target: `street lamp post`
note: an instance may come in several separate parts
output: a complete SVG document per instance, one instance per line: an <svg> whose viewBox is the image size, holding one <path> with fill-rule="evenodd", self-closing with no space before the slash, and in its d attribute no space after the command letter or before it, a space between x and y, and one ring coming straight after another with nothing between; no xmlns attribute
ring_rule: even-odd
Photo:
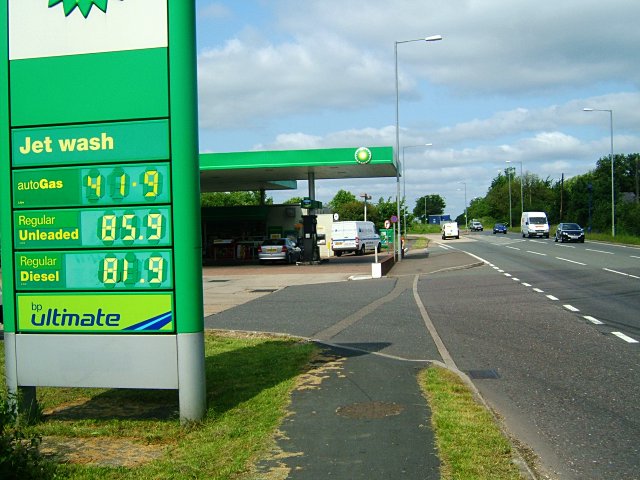
<svg viewBox="0 0 640 480"><path fill-rule="evenodd" d="M465 211L465 230L468 230L468 225L467 206L467 197L466 182L458 182L464 185L464 191Z"/></svg>
<svg viewBox="0 0 640 480"><path fill-rule="evenodd" d="M506 163L510 163L515 162L520 163L520 171L521 197L521 215L523 211L524 213L524 209L523 182L523 162L521 161L515 160L517 161L506 160Z"/></svg>
<svg viewBox="0 0 640 480"><path fill-rule="evenodd" d="M508 179L509 199L509 208L510 228L513 228L512 217L512 206L511 185L511 168L510 166L507 170L508 174Z"/></svg>
<svg viewBox="0 0 640 480"><path fill-rule="evenodd" d="M398 222L400 222L400 193L399 170L399 152L400 148L399 135L399 93L398 70L398 44L422 41L430 42L442 40L442 35L435 35L424 38L410 40L398 41L394 42L395 75L396 110L396 137L395 160L396 167L397 213ZM401 261L402 246L399 240L397 244L398 261ZM398 225L398 235L400 235L400 225Z"/></svg>
<svg viewBox="0 0 640 480"><path fill-rule="evenodd" d="M588 112L596 111L603 112L608 112L610 117L610 152L611 174L611 209L612 237L615 237L615 198L614 175L614 158L613 147L614 143L613 136L613 109L605 109L583 108L583 111Z"/></svg>
<svg viewBox="0 0 640 480"><path fill-rule="evenodd" d="M423 147L432 146L432 143L426 143L424 144L420 144L404 146L402 148L402 166L403 188L403 194L402 198L406 201L406 186L405 163L405 149L410 148ZM406 228L407 221L406 220L406 211L407 207L405 205L403 218L404 236L406 240L407 235Z"/></svg>
<svg viewBox="0 0 640 480"><path fill-rule="evenodd" d="M369 200L372 198L371 195L370 195L366 193L361 193L359 196L364 199L364 221L367 221L367 200Z"/></svg>

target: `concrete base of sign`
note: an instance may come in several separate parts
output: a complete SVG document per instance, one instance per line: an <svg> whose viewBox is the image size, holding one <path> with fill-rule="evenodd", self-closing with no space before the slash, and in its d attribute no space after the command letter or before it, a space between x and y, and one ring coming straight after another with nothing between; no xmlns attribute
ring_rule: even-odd
<svg viewBox="0 0 640 480"><path fill-rule="evenodd" d="M372 278L381 278L382 274L382 264L377 262L371 264L372 270Z"/></svg>
<svg viewBox="0 0 640 480"><path fill-rule="evenodd" d="M177 335L178 355L179 396L180 418L182 424L202 419L206 412L206 388L204 332L185 333Z"/></svg>

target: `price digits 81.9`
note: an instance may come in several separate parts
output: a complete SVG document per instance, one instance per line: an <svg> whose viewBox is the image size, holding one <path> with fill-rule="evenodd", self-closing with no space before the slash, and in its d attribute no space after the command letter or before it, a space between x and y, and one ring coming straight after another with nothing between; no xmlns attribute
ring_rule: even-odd
<svg viewBox="0 0 640 480"><path fill-rule="evenodd" d="M151 288L160 288L167 278L167 265L164 257L157 254L151 254L144 262L141 268L141 261L135 253L129 252L123 258L119 258L114 254L108 254L100 261L98 274L100 282L107 288L116 288L118 284L122 284L126 287L133 287L137 285L147 285Z"/></svg>
<svg viewBox="0 0 640 480"><path fill-rule="evenodd" d="M140 225L140 220L139 216L132 212L125 211L122 215L118 215L112 212L106 212L100 218L97 227L97 234L99 239L106 245L111 246L117 241L121 241L123 245L131 245L135 243L149 245L156 245L165 237L166 231L167 218L159 211L151 211L142 218L142 225Z"/></svg>
<svg viewBox="0 0 640 480"><path fill-rule="evenodd" d="M154 201L162 193L163 183L163 174L155 167L148 167L140 174L138 180L132 182L131 177L122 167L116 167L105 177L98 168L92 168L84 178L84 184L86 197L88 201L94 203L99 201L108 193L110 199L114 201L123 201L129 194L132 186L140 185L142 189L142 198L147 201Z"/></svg>

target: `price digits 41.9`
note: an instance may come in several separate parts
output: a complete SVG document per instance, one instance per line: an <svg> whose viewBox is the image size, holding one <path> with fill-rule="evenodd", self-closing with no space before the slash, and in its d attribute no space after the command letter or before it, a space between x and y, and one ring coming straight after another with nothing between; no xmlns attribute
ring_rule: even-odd
<svg viewBox="0 0 640 480"><path fill-rule="evenodd" d="M86 197L90 202L97 202L108 193L109 197L113 200L117 201L124 200L129 194L132 187L141 186L143 199L147 201L154 201L162 191L163 183L163 175L156 167L148 167L140 174L138 179L132 181L131 176L121 167L115 167L110 174L105 177L98 168L91 169L85 177L84 181Z"/></svg>

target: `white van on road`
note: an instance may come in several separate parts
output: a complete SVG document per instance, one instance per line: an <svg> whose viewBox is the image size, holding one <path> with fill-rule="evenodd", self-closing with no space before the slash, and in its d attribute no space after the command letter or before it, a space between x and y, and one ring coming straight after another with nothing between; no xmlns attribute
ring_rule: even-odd
<svg viewBox="0 0 640 480"><path fill-rule="evenodd" d="M521 228L522 238L527 237L531 238L532 236L549 238L549 225L546 213L544 212L523 212L521 218Z"/></svg>
<svg viewBox="0 0 640 480"><path fill-rule="evenodd" d="M346 252L352 252L357 255L361 255L376 250L379 252L381 248L381 241L380 236L377 232L373 223L369 221L343 221L341 222L333 222L332 226L331 243L332 250L336 256L340 256Z"/></svg>
<svg viewBox="0 0 640 480"><path fill-rule="evenodd" d="M460 238L459 234L459 230L457 222L449 221L450 222L445 222L441 224L441 231L442 239L444 240L448 238L454 238L458 239Z"/></svg>

